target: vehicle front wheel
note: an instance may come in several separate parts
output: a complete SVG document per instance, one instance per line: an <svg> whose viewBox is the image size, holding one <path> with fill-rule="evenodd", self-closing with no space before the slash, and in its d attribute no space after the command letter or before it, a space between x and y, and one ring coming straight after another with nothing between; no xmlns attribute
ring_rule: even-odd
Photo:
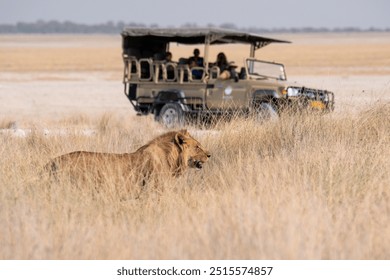
<svg viewBox="0 0 390 280"><path fill-rule="evenodd" d="M158 116L156 119L162 124L169 129L172 128L184 126L185 122L185 118L184 113L180 105L176 103L167 103L162 107Z"/></svg>
<svg viewBox="0 0 390 280"><path fill-rule="evenodd" d="M274 106L270 103L266 102L262 102L257 106L255 110L256 112L256 116L257 120L261 121L268 120L277 120L279 116Z"/></svg>

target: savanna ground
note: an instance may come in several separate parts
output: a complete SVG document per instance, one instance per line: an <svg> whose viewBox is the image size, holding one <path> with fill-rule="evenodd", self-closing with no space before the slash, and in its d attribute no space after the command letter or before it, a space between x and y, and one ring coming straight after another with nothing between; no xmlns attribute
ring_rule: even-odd
<svg viewBox="0 0 390 280"><path fill-rule="evenodd" d="M119 153L133 151L165 130L153 121L152 117L137 117L123 94L120 36L0 36L0 224L0 259L390 259L390 37L388 33L356 34L281 34L274 37L291 40L294 44L271 45L257 52L260 59L285 62L289 79L334 91L336 95L336 111L327 115L282 115L279 120L260 124L252 120L238 118L229 123L220 123L211 131L189 126L189 131L212 153L212 157L201 172L191 170L181 178L167 181L156 190L150 190L139 199L124 199L119 187L109 180L98 187L90 183L73 185L69 182L51 183L42 173L42 168L49 159L60 154L76 150L102 151ZM249 52L248 47L223 48L229 58L239 64L239 56ZM192 46L180 51L177 47L172 48L174 59L192 54ZM215 55L221 49L213 49Z"/></svg>

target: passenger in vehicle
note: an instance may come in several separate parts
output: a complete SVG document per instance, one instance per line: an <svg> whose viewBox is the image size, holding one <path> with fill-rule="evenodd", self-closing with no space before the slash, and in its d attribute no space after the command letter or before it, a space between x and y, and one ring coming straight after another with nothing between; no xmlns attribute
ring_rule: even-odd
<svg viewBox="0 0 390 280"><path fill-rule="evenodd" d="M203 76L203 70L201 69L192 69L195 67L199 67L192 56L188 60L188 66L190 67L192 76L192 79L197 80L201 80Z"/></svg>
<svg viewBox="0 0 390 280"><path fill-rule="evenodd" d="M174 66L171 64L166 66L167 68L166 67L167 74L167 78L170 80L174 79L175 75L175 66ZM165 64L170 63L176 64L176 62L172 61L172 53L170 52L166 52L164 62Z"/></svg>
<svg viewBox="0 0 390 280"><path fill-rule="evenodd" d="M203 57L200 57L200 53L199 49L195 48L193 52L194 56L192 56L188 59L193 63L193 66L192 67L196 66L201 67L203 67Z"/></svg>
<svg viewBox="0 0 390 280"><path fill-rule="evenodd" d="M199 49L195 48L193 52L194 56L192 56L188 59L188 63L190 68L197 67L202 67L204 66L204 62L203 57L200 57L200 53ZM196 69L192 70L192 75L194 79L201 79L203 76L203 71L199 69Z"/></svg>
<svg viewBox="0 0 390 280"><path fill-rule="evenodd" d="M217 59L214 65L219 67L220 71L220 75L219 78L224 80L227 79L234 78L232 79L238 80L238 76L235 70L236 66L230 64L227 59L226 55L222 52L221 52L217 55Z"/></svg>
<svg viewBox="0 0 390 280"><path fill-rule="evenodd" d="M172 53L170 52L166 52L165 55L164 63L174 63L172 60Z"/></svg>

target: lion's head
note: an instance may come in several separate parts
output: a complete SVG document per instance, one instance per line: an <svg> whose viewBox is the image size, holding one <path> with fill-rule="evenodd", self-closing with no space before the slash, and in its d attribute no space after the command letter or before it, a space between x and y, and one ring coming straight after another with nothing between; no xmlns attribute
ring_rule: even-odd
<svg viewBox="0 0 390 280"><path fill-rule="evenodd" d="M211 154L196 140L189 134L187 130L181 130L175 133L175 142L181 150L182 156L185 161L190 168L195 168L199 170L202 169L204 163L210 158Z"/></svg>

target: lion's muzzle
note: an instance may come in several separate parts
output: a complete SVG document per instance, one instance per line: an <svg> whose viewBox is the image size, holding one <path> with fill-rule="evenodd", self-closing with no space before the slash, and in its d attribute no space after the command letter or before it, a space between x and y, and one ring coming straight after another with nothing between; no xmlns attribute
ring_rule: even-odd
<svg viewBox="0 0 390 280"><path fill-rule="evenodd" d="M203 166L203 162L199 161L195 161L194 166L195 164L195 168L200 170L200 168L201 170Z"/></svg>
<svg viewBox="0 0 390 280"><path fill-rule="evenodd" d="M206 162L202 160L192 159L190 159L188 162L189 167L199 170L201 170L203 168L203 164Z"/></svg>

